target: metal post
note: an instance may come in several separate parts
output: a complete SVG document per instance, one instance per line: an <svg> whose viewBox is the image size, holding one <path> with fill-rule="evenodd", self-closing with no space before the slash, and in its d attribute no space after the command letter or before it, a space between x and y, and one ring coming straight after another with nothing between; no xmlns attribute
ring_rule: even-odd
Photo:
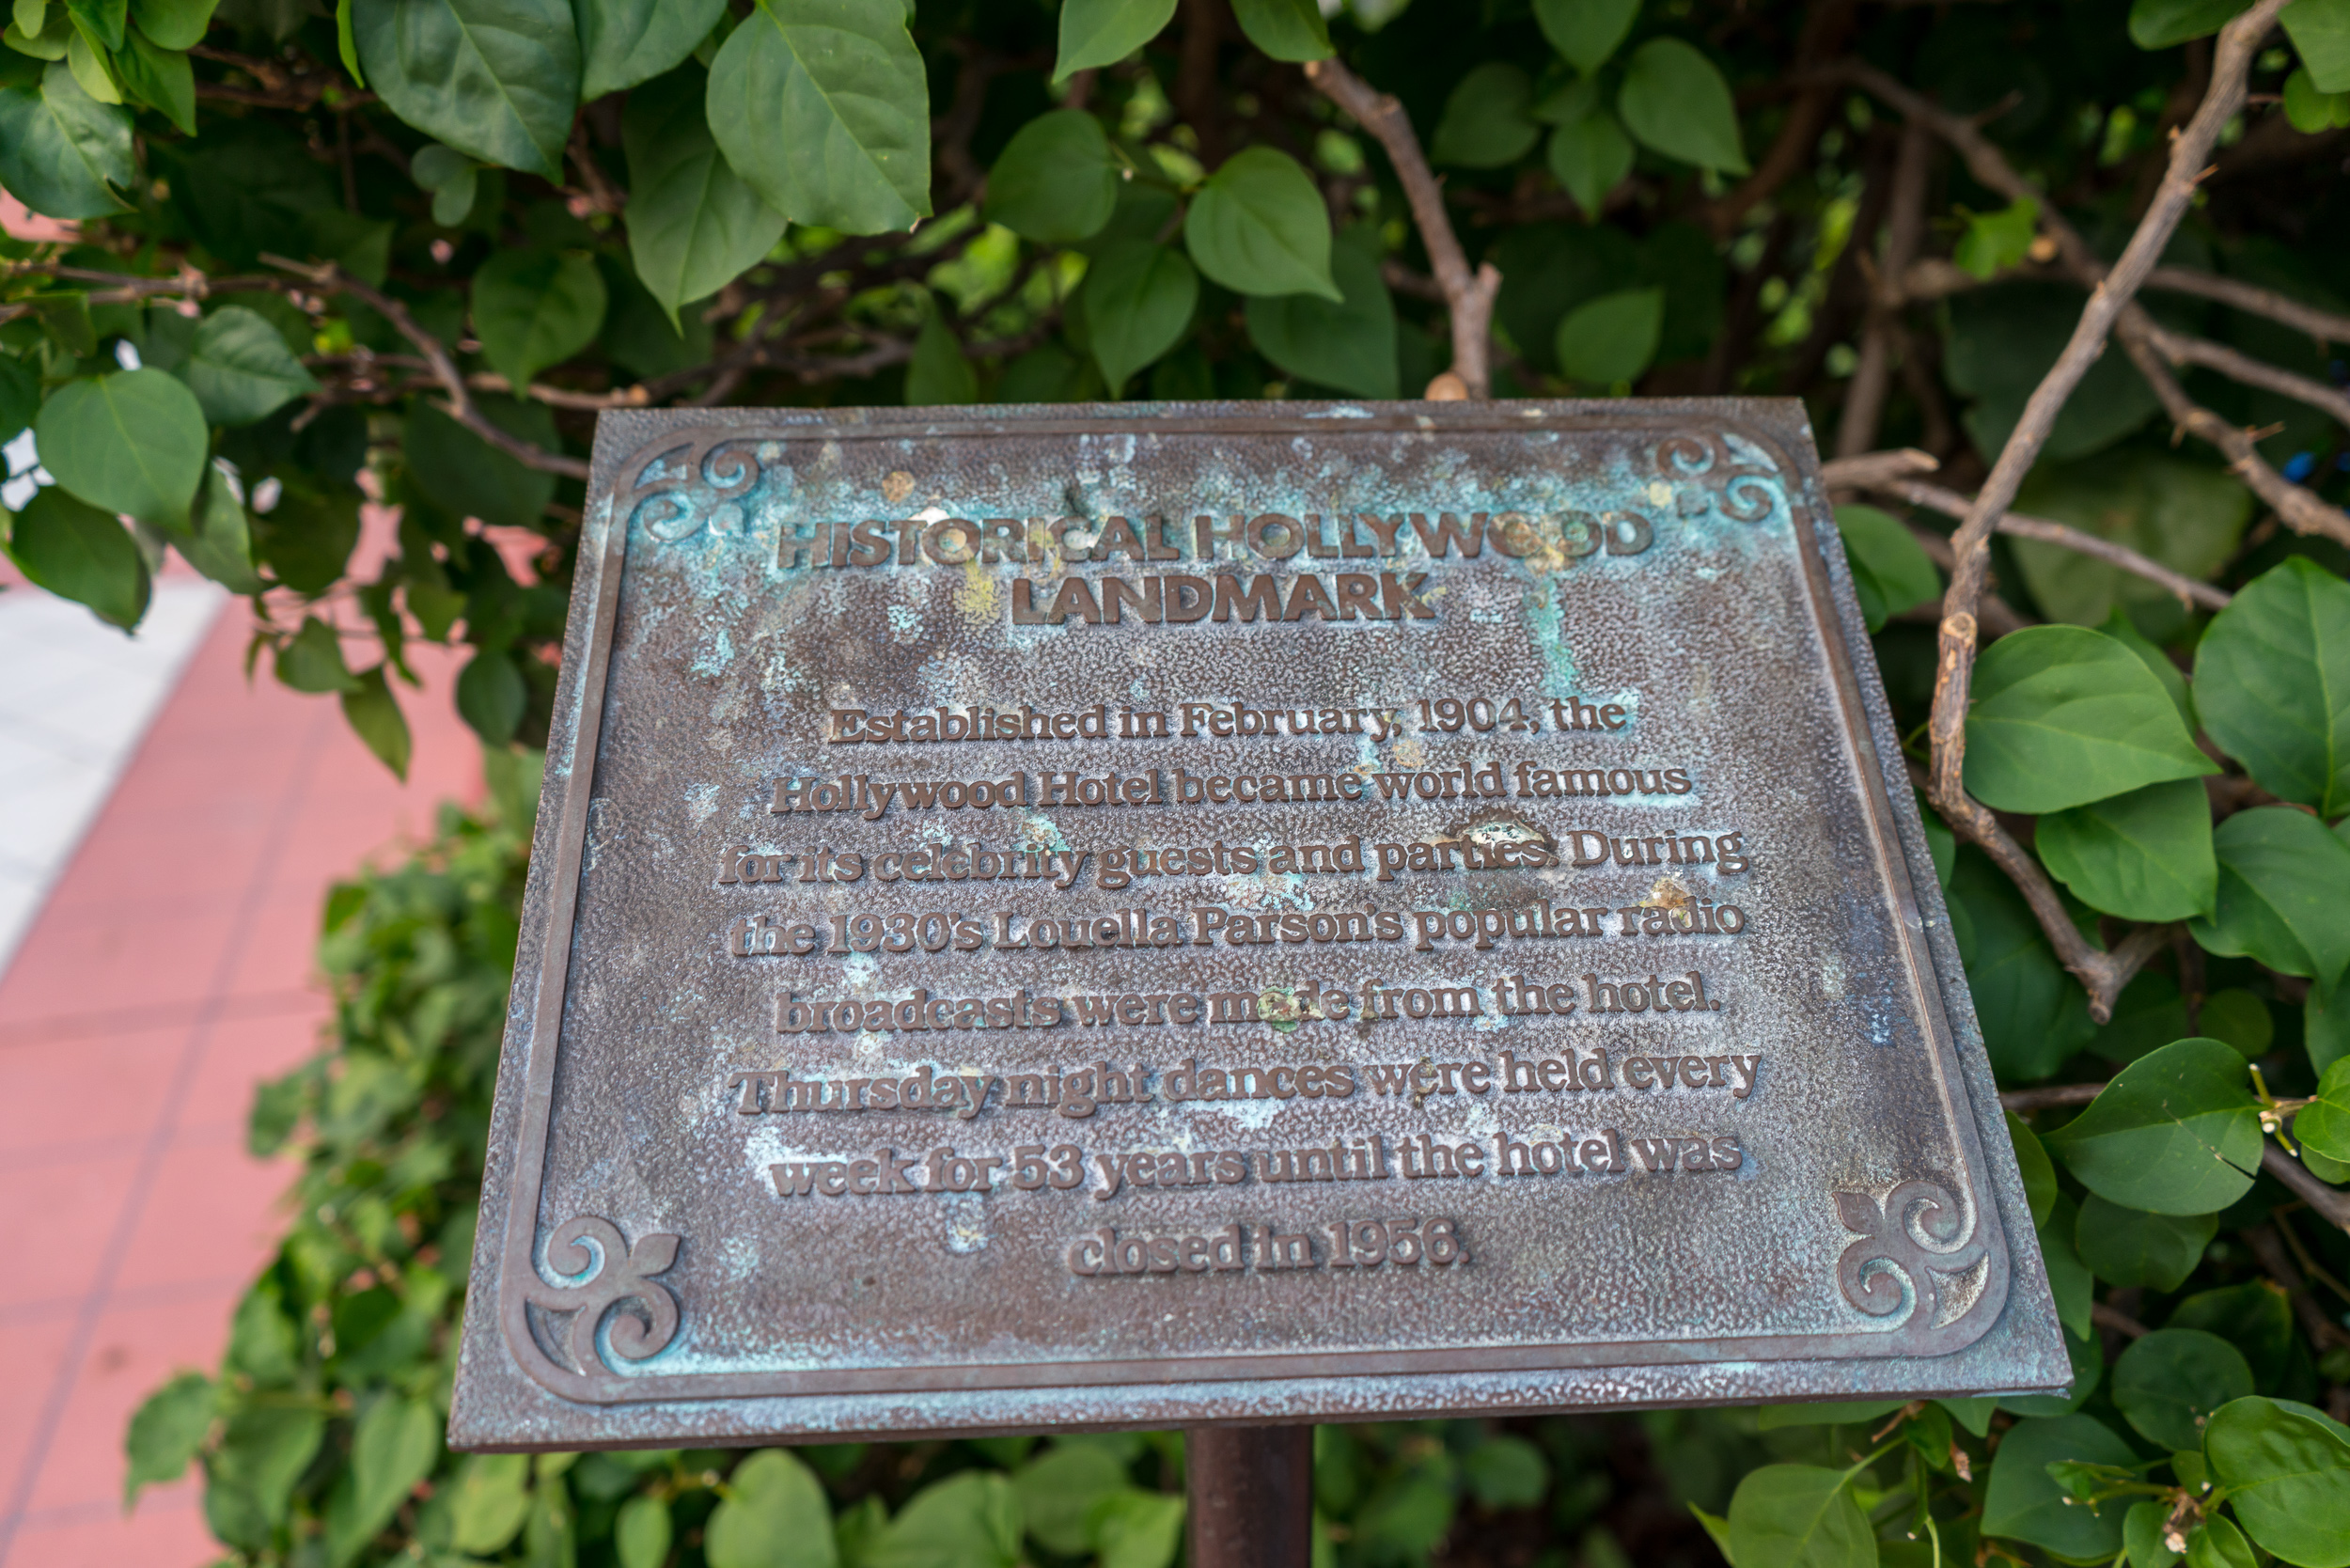
<svg viewBox="0 0 2350 1568"><path fill-rule="evenodd" d="M1186 1431L1186 1468L1193 1568L1308 1568L1312 1544L1312 1425L1197 1428Z"/></svg>

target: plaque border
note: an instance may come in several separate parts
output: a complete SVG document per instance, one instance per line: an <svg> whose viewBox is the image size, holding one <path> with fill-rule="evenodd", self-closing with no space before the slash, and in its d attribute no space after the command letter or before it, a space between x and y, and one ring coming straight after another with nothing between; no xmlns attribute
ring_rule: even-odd
<svg viewBox="0 0 2350 1568"><path fill-rule="evenodd" d="M1790 460L1787 443L1747 416L1756 400L1723 400L1719 404L1508 402L1431 405L1284 404L1276 412L1229 413L1234 405L1074 405L1047 414L940 418L931 410L874 409L853 420L761 410L756 418L685 420L618 455L600 418L593 473L616 481L586 517L545 779L560 809L540 814L524 923L526 943L539 915L540 956L535 975L518 968L500 1079L524 1053L520 1114L497 1238L485 1227L477 1243L476 1286L491 1262L499 1338L523 1372L552 1394L585 1405L673 1404L821 1396L1009 1392L1450 1374L1489 1374L1842 1359L1887 1363L1950 1356L1973 1344L2002 1320L2015 1271L1991 1164L1944 997L1954 984L1934 958L1864 689L1848 641L1851 618L1824 556L1837 535L1816 516L1810 484ZM1847 762L1859 777L1879 883L1889 891L1908 984L1923 1018L1943 1112L1965 1180L1964 1250L1980 1253L1986 1272L1980 1292L1951 1320L1932 1325L1930 1293L1919 1287L1910 1318L1894 1329L1597 1343L1446 1347L747 1372L617 1373L598 1358L584 1372L563 1367L538 1338L528 1309L534 1304L562 1311L564 1289L540 1272L540 1255L591 1222L591 1215L541 1222L542 1188L589 813L631 518L655 488L636 481L655 460L690 448L690 482L703 481L704 464L737 444L1041 436L1509 432L1534 429L1632 431L1666 442L1696 419L1748 441L1770 456L1793 525L1812 629L1825 651ZM580 1292L582 1311L636 1298L675 1325L675 1297L644 1269L613 1285L622 1258L591 1228L599 1252ZM1889 1206L1914 1181L1888 1196L1822 1194L1888 1205L1875 1233L1857 1233L1843 1258L1862 1267L1899 1249L1908 1201ZM1858 1308L1849 1267L1840 1265L1844 1295ZM493 1168L496 1161L501 1107L492 1113Z"/></svg>

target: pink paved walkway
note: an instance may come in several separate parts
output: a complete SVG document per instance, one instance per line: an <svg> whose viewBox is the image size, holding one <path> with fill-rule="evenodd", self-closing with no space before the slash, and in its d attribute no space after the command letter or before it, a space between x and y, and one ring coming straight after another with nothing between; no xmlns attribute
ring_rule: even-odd
<svg viewBox="0 0 2350 1568"><path fill-rule="evenodd" d="M438 801L478 793L478 750L452 713L447 659L418 666L428 689L400 695L417 740L410 781L403 789L349 733L336 703L242 675L248 611L226 604L0 982L0 1254L18 1260L0 1285L0 1326L11 1365L0 1404L0 1566L192 1568L221 1556L204 1529L196 1482L148 1492L130 1519L121 1513L123 1427L144 1395L180 1368L216 1369L233 1306L268 1254L290 1169L247 1156L243 1132L253 1088L313 1052L327 1008L311 965L321 902L329 882L426 834Z"/></svg>

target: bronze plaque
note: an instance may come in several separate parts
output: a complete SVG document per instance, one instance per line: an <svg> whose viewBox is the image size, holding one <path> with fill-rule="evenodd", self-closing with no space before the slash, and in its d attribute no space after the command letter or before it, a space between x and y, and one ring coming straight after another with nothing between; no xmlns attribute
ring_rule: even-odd
<svg viewBox="0 0 2350 1568"><path fill-rule="evenodd" d="M451 1431L463 1447L575 1447L2055 1389L2071 1376L2007 1135L1800 407L1796 402L1181 405L603 415L502 1067Z"/></svg>

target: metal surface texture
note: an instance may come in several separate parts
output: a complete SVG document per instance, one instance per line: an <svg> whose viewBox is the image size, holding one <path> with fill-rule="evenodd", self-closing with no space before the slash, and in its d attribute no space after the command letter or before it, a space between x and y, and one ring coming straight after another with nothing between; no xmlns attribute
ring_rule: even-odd
<svg viewBox="0 0 2350 1568"><path fill-rule="evenodd" d="M1268 1423L1463 1411L2047 1390L2071 1377L2020 1184L1799 404L1715 401L1459 404L1215 404L603 415L494 1123L450 1436L467 1448L565 1448L924 1432Z"/></svg>

